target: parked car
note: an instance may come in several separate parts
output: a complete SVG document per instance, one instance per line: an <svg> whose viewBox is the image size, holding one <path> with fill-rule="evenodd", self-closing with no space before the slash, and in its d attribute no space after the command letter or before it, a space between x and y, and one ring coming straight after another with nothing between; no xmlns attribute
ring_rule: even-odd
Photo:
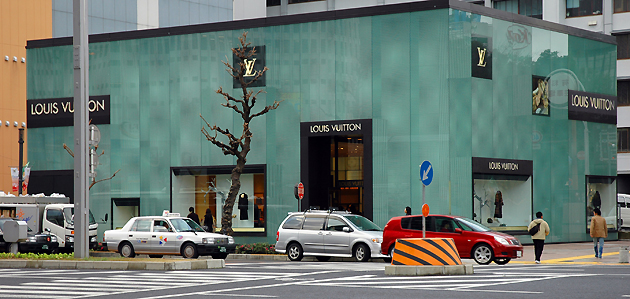
<svg viewBox="0 0 630 299"><path fill-rule="evenodd" d="M277 232L275 251L281 253L286 253L291 261L299 261L305 256L314 256L320 261L326 261L333 257L354 257L357 261L364 262L372 258L383 258L381 251L381 245L383 234L382 229L365 217L345 212L333 211L316 211L311 210L304 212L294 212L289 214L280 225Z"/></svg>
<svg viewBox="0 0 630 299"><path fill-rule="evenodd" d="M446 215L429 215L426 219L426 238L452 238L461 258L472 258L479 264L488 264L493 261L499 265L507 264L512 258L521 258L523 254L523 248L518 239L508 234L496 232L469 218ZM396 239L405 238L422 238L422 215L417 215L395 217L389 220L384 229L383 235L382 254L387 256L390 261L395 245Z"/></svg>
<svg viewBox="0 0 630 299"><path fill-rule="evenodd" d="M119 252L124 257L133 257L137 254L147 254L151 257L160 258L164 255L181 255L185 258L196 258L200 256L210 255L214 259L225 259L229 253L234 253L236 245L233 237L220 234L207 232L190 218L180 217L179 213L164 213L163 216L147 216L131 218L120 230L108 230L104 232L103 241L109 251Z"/></svg>
<svg viewBox="0 0 630 299"><path fill-rule="evenodd" d="M59 244L56 236L47 232L37 234L27 226L27 237L26 241L20 242L18 244L18 252L25 253L53 253L57 252ZM5 242L3 235L4 235L2 230L4 223L10 220L14 220L19 221L18 219L4 218L0 218L0 250L3 252L10 252L10 243Z"/></svg>

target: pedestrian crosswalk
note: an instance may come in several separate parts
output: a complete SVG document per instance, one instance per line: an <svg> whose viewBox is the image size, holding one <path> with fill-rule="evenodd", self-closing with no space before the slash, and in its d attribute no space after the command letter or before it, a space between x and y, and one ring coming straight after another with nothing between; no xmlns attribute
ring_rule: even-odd
<svg viewBox="0 0 630 299"><path fill-rule="evenodd" d="M255 280L262 273L219 271L221 272L193 271L146 272L123 271L91 272L80 270L14 269L0 269L0 276L6 279L13 279L18 282L20 278L29 277L29 281L10 285L0 285L0 298L82 298L97 297L118 294L128 294L132 297L140 297L130 294L148 291L162 291L170 289L196 287L207 285L222 284ZM264 276L270 279L287 276L286 274L278 273L264 273Z"/></svg>
<svg viewBox="0 0 630 299"><path fill-rule="evenodd" d="M164 298L179 297L183 295L218 296L238 296L244 292L263 288L268 290L294 286L310 286L320 288L343 288L417 290L435 290L446 291L539 294L529 290L520 284L560 278L581 277L593 275L577 271L563 271L558 269L539 272L523 267L480 268L476 275L440 276L386 276L383 272L383 266L361 263L275 263L255 265L243 263L231 264L228 268L217 270L161 271L115 271L28 269L0 269L0 298L105 298L112 296L119 298ZM257 297L274 297L261 292Z"/></svg>

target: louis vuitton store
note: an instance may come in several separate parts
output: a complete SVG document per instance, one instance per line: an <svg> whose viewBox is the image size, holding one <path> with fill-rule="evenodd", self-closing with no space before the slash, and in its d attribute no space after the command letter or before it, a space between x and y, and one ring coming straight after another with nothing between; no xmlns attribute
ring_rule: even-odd
<svg viewBox="0 0 630 299"><path fill-rule="evenodd" d="M200 131L205 120L239 133L243 121L232 111L220 105L226 101L214 91L221 87L237 97L240 90L223 66L243 31L248 31L248 42L262 50L251 63L252 71L268 66L264 79L254 90L265 90L258 98L259 105L282 101L279 108L251 121L252 144L232 220L238 243L275 242L275 231L288 212L308 208L340 208L364 215L383 227L391 217L402 215L406 205L419 214L422 200L419 166L425 159L432 163L434 178L424 192L432 213L465 216L502 231L517 235L525 244L531 242L524 229L537 211L543 212L552 229L547 242L587 241L592 208L599 206L607 220L612 238L616 238L616 49L615 38L458 1L424 1L412 3L223 23L125 32L90 36L90 86L92 118L101 133L97 179L114 178L99 182L90 189L90 208L98 220L109 214L109 220L99 225L99 237L103 230L122 226L131 216L161 214L164 209L186 215L192 206L203 221L206 211L219 220L230 183L230 172L236 161L209 142ZM62 144L73 144L72 108L68 100L73 95L72 38L28 41L27 49L28 160L32 169L28 193L64 193L71 196L73 160ZM306 189L302 201L294 199L294 186L301 181Z"/></svg>

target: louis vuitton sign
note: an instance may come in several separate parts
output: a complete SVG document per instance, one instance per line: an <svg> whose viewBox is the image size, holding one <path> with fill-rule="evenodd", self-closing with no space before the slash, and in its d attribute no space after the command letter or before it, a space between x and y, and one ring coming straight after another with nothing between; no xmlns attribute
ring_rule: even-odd
<svg viewBox="0 0 630 299"><path fill-rule="evenodd" d="M492 43L490 37L485 37L473 36L471 39L471 71L472 77L482 78L487 79L492 79Z"/></svg>
<svg viewBox="0 0 630 299"><path fill-rule="evenodd" d="M27 128L50 127L73 126L74 122L74 106L73 108L74 99L70 97L66 98L27 100ZM110 95L102 96L90 96L88 104L89 116L92 124L110 124Z"/></svg>
<svg viewBox="0 0 630 299"><path fill-rule="evenodd" d="M568 90L568 119L613 124L617 124L617 105L616 96L592 93L572 90Z"/></svg>
<svg viewBox="0 0 630 299"><path fill-rule="evenodd" d="M266 57L265 46L255 46L256 53L250 58L243 61L245 68L245 72L243 78L246 83L251 81L263 70L266 65ZM266 86L266 75L263 75L259 78L248 87L261 87ZM237 56L233 53L232 66L237 69L239 68L239 60ZM233 88L239 88L241 87L240 83L238 79L234 78L233 81ZM252 48L247 48L245 50L247 54Z"/></svg>

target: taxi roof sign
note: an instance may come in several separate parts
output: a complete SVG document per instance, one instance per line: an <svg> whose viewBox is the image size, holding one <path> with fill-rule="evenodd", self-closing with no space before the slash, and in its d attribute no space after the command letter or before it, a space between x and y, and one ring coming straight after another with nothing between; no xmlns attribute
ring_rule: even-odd
<svg viewBox="0 0 630 299"><path fill-rule="evenodd" d="M170 213L168 210L164 210L162 216L165 217L180 217L180 213Z"/></svg>

